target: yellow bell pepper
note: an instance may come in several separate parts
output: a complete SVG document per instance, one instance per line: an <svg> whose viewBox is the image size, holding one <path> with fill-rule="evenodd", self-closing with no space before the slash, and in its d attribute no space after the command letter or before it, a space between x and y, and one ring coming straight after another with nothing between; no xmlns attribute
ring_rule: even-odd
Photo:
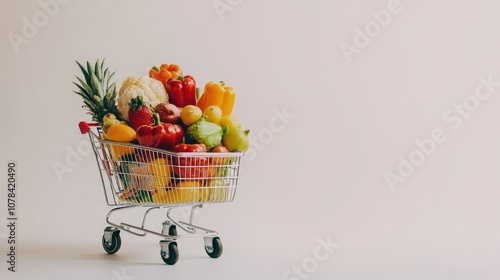
<svg viewBox="0 0 500 280"><path fill-rule="evenodd" d="M162 204L166 204L167 202L167 198L168 196L167 191L165 187L154 187L154 189L152 193L152 199L154 203Z"/></svg>
<svg viewBox="0 0 500 280"><path fill-rule="evenodd" d="M114 124L109 127L106 134L106 139L111 141L123 143L129 143L135 140L137 136L135 131L129 126L125 124L119 123L118 124ZM123 145L117 144L109 144L109 148L113 159L120 159L122 156L130 154L134 152L134 148L130 146Z"/></svg>
<svg viewBox="0 0 500 280"><path fill-rule="evenodd" d="M129 143L133 141L137 138L136 131L134 130L129 126L125 124L119 123L110 126L106 134L106 138L111 141L119 142L124 143Z"/></svg>
<svg viewBox="0 0 500 280"><path fill-rule="evenodd" d="M155 186L164 187L169 183L171 179L170 166L168 163L167 159L163 158L156 158L150 162L148 166L150 174L153 175L153 185Z"/></svg>
<svg viewBox="0 0 500 280"><path fill-rule="evenodd" d="M214 105L219 107L222 112L222 116L231 115L235 99L235 92L233 88L225 85L225 84L222 80L220 83L210 82L205 85L203 93L198 101L197 106L201 109L202 113L207 107Z"/></svg>
<svg viewBox="0 0 500 280"><path fill-rule="evenodd" d="M167 203L174 204L185 203L200 202L200 183L197 181L190 180L188 181L183 181L179 183L172 189L167 191L167 195L166 199Z"/></svg>

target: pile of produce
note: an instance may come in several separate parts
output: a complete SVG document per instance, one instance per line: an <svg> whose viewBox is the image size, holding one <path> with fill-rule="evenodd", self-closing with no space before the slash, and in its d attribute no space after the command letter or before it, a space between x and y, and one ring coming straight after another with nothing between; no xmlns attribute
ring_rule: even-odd
<svg viewBox="0 0 500 280"><path fill-rule="evenodd" d="M232 113L236 94L233 88L222 82L208 82L201 91L197 86L195 78L190 75L185 75L177 64L165 64L151 68L147 76L127 77L117 92L116 83L110 82L113 75L99 60L94 64L87 62L85 66L77 62L84 77L73 83L78 88L75 92L82 97L86 109L94 121L100 124L102 132L101 136L106 143L122 183L120 198L137 203L182 203L202 201L224 201L226 194L225 186L229 183L223 178L231 161L230 152L245 152L249 149L248 131L241 128L241 123ZM200 156L175 156L175 154L200 153L222 153L220 157ZM165 156L158 150L172 152L174 156ZM153 149L138 149L137 147L147 147ZM153 151L148 155L145 150Z"/></svg>

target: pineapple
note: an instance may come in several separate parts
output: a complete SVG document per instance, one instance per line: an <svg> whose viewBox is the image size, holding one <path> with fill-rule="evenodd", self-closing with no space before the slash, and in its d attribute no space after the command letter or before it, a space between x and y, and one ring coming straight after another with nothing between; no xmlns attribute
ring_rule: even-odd
<svg viewBox="0 0 500 280"><path fill-rule="evenodd" d="M115 73L110 73L108 68L103 68L104 64L104 60L100 64L98 59L93 67L88 61L85 69L77 60L76 62L83 74L84 80L76 76L80 84L73 82L79 90L74 92L82 97L84 103L83 108L87 109L87 114L92 115L92 120L98 122L102 127L104 123L103 119L106 114L111 113L119 117L119 112L116 103L117 92L116 89L116 83L110 83L110 80Z"/></svg>

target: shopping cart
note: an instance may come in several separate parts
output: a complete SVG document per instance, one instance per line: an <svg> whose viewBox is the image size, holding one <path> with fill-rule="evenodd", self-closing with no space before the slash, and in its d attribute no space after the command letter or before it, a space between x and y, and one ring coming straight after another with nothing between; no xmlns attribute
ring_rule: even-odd
<svg viewBox="0 0 500 280"><path fill-rule="evenodd" d="M109 254L115 254L120 248L121 244L120 231L122 230L137 236L144 236L149 233L163 238L160 242L161 257L166 264L172 265L177 262L179 254L176 240L181 238L192 237L204 237L205 252L212 258L218 258L222 253L222 244L216 231L201 227L193 224L193 217L196 209L206 204L232 202L235 196L238 180L240 161L243 154L238 152L228 153L178 153L126 143L120 143L103 140L103 133L98 123L79 122L79 127L82 134L88 134L96 159L107 204L116 207L109 211L106 217L106 221L110 226L106 227L102 239L102 244L105 251ZM145 211L141 223L135 225L123 222L112 222L110 218L114 212L140 207ZM151 210L162 209L166 210L166 219L162 224L160 231L146 228L146 219ZM177 207L191 207L188 222L180 221L171 217L171 211ZM183 234L178 234L177 228L182 230Z"/></svg>

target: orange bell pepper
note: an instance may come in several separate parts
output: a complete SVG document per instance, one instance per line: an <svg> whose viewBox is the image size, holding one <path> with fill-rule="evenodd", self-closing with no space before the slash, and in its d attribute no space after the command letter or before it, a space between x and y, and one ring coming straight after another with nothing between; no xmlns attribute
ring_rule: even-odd
<svg viewBox="0 0 500 280"><path fill-rule="evenodd" d="M166 86L166 81L170 78L176 78L182 75L182 71L179 65L175 64L161 64L161 66L160 67L154 66L150 69L149 73L149 77L157 80L161 82Z"/></svg>
<svg viewBox="0 0 500 280"><path fill-rule="evenodd" d="M235 92L233 88L225 85L225 84L222 80L220 83L210 82L206 84L203 93L198 101L197 106L203 111L208 107L214 105L218 106L221 110L223 116L231 115L235 99Z"/></svg>

